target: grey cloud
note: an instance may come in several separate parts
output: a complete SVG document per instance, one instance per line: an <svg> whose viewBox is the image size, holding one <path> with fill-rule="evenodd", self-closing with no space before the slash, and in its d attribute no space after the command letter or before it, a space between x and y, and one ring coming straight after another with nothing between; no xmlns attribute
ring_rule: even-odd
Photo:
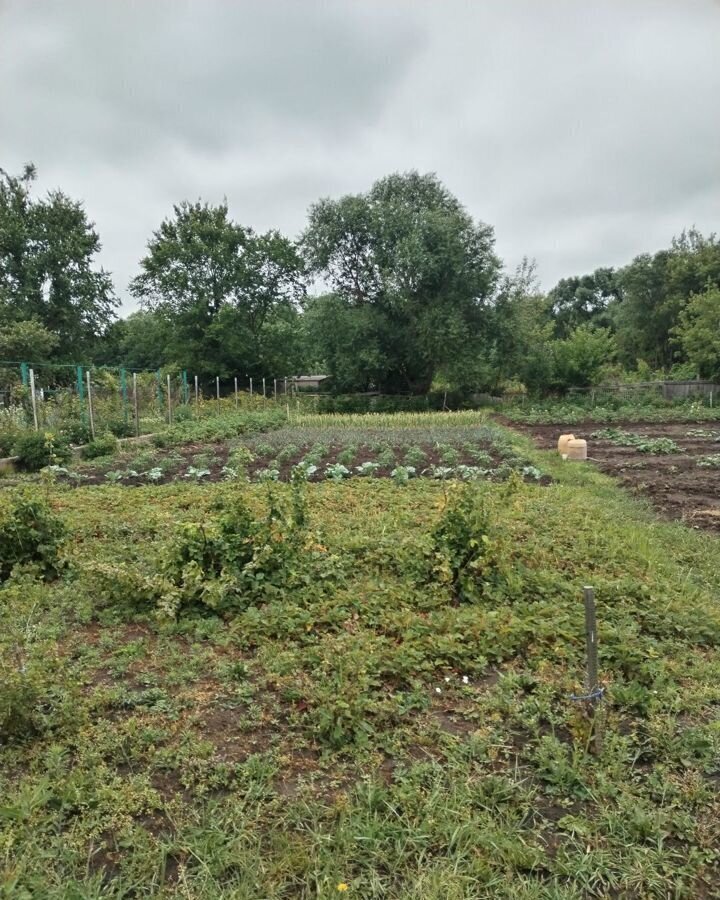
<svg viewBox="0 0 720 900"><path fill-rule="evenodd" d="M513 0L500 4L486 0L396 0L392 3L345 0L246 0L242 2L117 1L7 2L0 6L0 165L12 169L31 159L39 166L41 189L57 186L84 200L104 242L103 258L123 296L152 229L181 199L229 200L233 215L244 224L299 233L309 204L320 196L363 190L387 172L412 168L436 171L476 217L495 225L499 250L511 268L526 254L537 258L541 280L546 288L565 275L628 261L636 253L664 246L685 226L716 229L720 207L720 119L715 112L720 91L720 4L711 0L638 0L587 5L573 0Z"/></svg>

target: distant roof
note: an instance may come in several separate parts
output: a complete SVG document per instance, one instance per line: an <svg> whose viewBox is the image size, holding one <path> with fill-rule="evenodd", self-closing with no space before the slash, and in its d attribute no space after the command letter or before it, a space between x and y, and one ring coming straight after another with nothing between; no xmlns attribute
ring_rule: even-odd
<svg viewBox="0 0 720 900"><path fill-rule="evenodd" d="M329 376L327 375L303 375L299 376L295 376L295 382L319 381L326 380Z"/></svg>

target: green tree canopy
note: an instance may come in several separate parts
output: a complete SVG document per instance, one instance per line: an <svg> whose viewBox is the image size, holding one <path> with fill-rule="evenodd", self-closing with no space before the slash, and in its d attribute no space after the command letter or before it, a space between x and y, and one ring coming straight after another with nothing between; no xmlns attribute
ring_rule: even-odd
<svg viewBox="0 0 720 900"><path fill-rule="evenodd" d="M593 325L608 328L612 323L609 308L620 299L622 292L613 268L600 268L588 275L571 277L563 279L549 292L548 297L557 336L563 338L580 325Z"/></svg>
<svg viewBox="0 0 720 900"><path fill-rule="evenodd" d="M639 359L646 360L652 367L669 369L683 351L675 330L684 308L692 295L702 293L708 285L720 287L720 244L714 234L706 238L694 229L673 240L671 247L653 255L647 254L641 255L618 273L622 300L613 310L621 359L626 366L634 366Z"/></svg>
<svg viewBox="0 0 720 900"><path fill-rule="evenodd" d="M214 205L186 202L174 207L174 215L162 223L149 242L147 255L141 262L141 273L131 282L131 291L140 301L145 310L162 314L169 326L168 356L179 365L204 375L243 373L259 376L285 373L273 372L271 366L277 363L269 349L275 340L280 321L291 321L304 294L304 265L295 245L276 231L259 234L232 221L229 217L227 204Z"/></svg>
<svg viewBox="0 0 720 900"><path fill-rule="evenodd" d="M6 323L33 321L55 337L55 342L41 342L46 351L58 359L78 360L91 349L96 339L114 318L117 303L109 274L93 267L100 248L99 237L80 203L72 200L59 191L50 192L45 199L32 198L31 188L37 174L33 165L27 165L21 176L12 176L0 169L0 315Z"/></svg>
<svg viewBox="0 0 720 900"><path fill-rule="evenodd" d="M675 333L686 356L701 377L720 380L720 288L710 285L704 292L692 295L680 316L680 321Z"/></svg>
<svg viewBox="0 0 720 900"><path fill-rule="evenodd" d="M329 374L348 387L375 386L388 392L407 391L422 393L428 389L436 372L448 363L478 351L482 340L488 302L498 281L500 263L495 254L493 228L473 221L460 203L434 175L411 172L381 178L367 193L320 201L311 207L309 224L302 242L311 271L323 277L332 288L333 299L326 298L312 309ZM320 320L326 313L334 324L326 327Z"/></svg>

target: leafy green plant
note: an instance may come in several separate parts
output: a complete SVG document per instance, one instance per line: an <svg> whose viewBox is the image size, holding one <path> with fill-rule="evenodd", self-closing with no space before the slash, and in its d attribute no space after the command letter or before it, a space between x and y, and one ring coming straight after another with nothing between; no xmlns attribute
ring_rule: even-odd
<svg viewBox="0 0 720 900"><path fill-rule="evenodd" d="M209 525L185 524L167 549L162 566L164 588L157 607L164 617L175 617L183 612L205 608L220 612L243 609L260 598L283 593L293 585L296 572L300 568L305 514L302 481L296 480L293 485L293 502L290 508L280 504L274 494L268 494L268 510L265 519L255 519L240 496L234 495L217 522Z"/></svg>
<svg viewBox="0 0 720 900"><path fill-rule="evenodd" d="M403 464L415 467L421 467L427 460L427 456L424 450L417 446L411 446L406 452L403 460Z"/></svg>
<svg viewBox="0 0 720 900"><path fill-rule="evenodd" d="M460 459L460 454L456 448L447 444L437 445L440 460L443 465L446 466L452 467L458 464Z"/></svg>
<svg viewBox="0 0 720 900"><path fill-rule="evenodd" d="M381 467L389 467L395 465L396 459L394 450L391 447L385 446L378 452L377 461Z"/></svg>
<svg viewBox="0 0 720 900"><path fill-rule="evenodd" d="M407 484L410 479L416 475L416 469L412 466L398 466L391 471L390 476L396 484L401 485Z"/></svg>
<svg viewBox="0 0 720 900"><path fill-rule="evenodd" d="M491 531L490 514L484 495L469 487L462 487L452 494L440 520L432 532L433 550L431 557L432 577L448 585L456 602L472 602L482 597L486 586L491 582L496 582L499 574L495 545Z"/></svg>
<svg viewBox="0 0 720 900"><path fill-rule="evenodd" d="M355 467L355 471L362 477L372 476L380 467L379 463L371 461L367 461Z"/></svg>
<svg viewBox="0 0 720 900"><path fill-rule="evenodd" d="M304 459L303 458L293 469L293 476L297 470L306 480L313 476L318 470L318 466L311 463Z"/></svg>
<svg viewBox="0 0 720 900"><path fill-rule="evenodd" d="M337 482L341 481L345 478L350 476L350 470L344 465L340 463L334 463L326 466L325 473L327 479Z"/></svg>
<svg viewBox="0 0 720 900"><path fill-rule="evenodd" d="M193 478L198 481L203 478L207 477L211 475L211 471L206 468L197 468L194 466L189 466L183 476L185 478Z"/></svg>
<svg viewBox="0 0 720 900"><path fill-rule="evenodd" d="M538 481L542 476L541 470L534 466L530 465L524 465L520 470L521 474L526 477Z"/></svg>
<svg viewBox="0 0 720 900"><path fill-rule="evenodd" d="M713 454L698 458L697 462L697 466L704 468L720 468L720 454Z"/></svg>
<svg viewBox="0 0 720 900"><path fill-rule="evenodd" d="M71 454L69 447L64 440L51 432L27 432L18 439L14 448L14 452L18 457L18 465L27 471L35 472L47 466L63 464L70 460Z"/></svg>
<svg viewBox="0 0 720 900"><path fill-rule="evenodd" d="M296 445L289 443L277 453L277 461L282 464L289 463L300 451Z"/></svg>
<svg viewBox="0 0 720 900"><path fill-rule="evenodd" d="M98 437L86 445L81 450L82 459L89 460L101 457L110 456L116 453L118 448L118 441L115 435L109 432Z"/></svg>
<svg viewBox="0 0 720 900"><path fill-rule="evenodd" d="M440 480L446 480L452 477L455 473L455 469L447 466L438 466L433 464L422 472L432 478Z"/></svg>
<svg viewBox="0 0 720 900"><path fill-rule="evenodd" d="M487 451L480 449L475 445L470 443L465 443L462 448L465 453L471 458L476 465L489 468L493 466L493 460L491 455Z"/></svg>
<svg viewBox="0 0 720 900"><path fill-rule="evenodd" d="M646 436L631 433L614 428L608 428L594 431L590 437L597 440L607 440L616 445L632 447L641 453L658 454L666 454L679 453L681 449L675 442L668 438L659 438L653 439Z"/></svg>
<svg viewBox="0 0 720 900"><path fill-rule="evenodd" d="M52 511L45 500L36 492L28 488L20 490L0 505L0 582L8 578L14 566L28 564L36 565L45 579L55 578L63 566L59 552L65 536L65 529L61 521Z"/></svg>
<svg viewBox="0 0 720 900"><path fill-rule="evenodd" d="M352 465L357 455L357 447L353 446L349 446L337 453L336 462L348 467Z"/></svg>

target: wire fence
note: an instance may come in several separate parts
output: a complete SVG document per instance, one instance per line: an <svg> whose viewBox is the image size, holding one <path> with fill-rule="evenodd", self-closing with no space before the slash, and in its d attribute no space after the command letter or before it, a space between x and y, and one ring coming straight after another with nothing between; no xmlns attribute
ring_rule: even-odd
<svg viewBox="0 0 720 900"><path fill-rule="evenodd" d="M252 379L244 376L206 378L188 375L187 371L134 371L124 368L7 361L0 361L0 434L11 430L30 429L60 432L73 444L81 444L109 431L119 437L129 437L154 432L169 424L189 418L223 414L242 409L258 410L299 396L294 377Z"/></svg>

